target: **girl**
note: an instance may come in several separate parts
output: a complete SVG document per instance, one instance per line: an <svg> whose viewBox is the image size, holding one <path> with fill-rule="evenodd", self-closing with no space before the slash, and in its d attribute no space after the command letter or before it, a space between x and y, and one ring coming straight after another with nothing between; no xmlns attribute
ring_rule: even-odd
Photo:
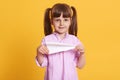
<svg viewBox="0 0 120 80"><path fill-rule="evenodd" d="M70 7L69 5L63 3L59 3L57 4L56 4L51 8L46 9L45 15L44 18L44 32L46 37L44 38L43 39L41 45L37 48L37 52L36 61L38 65L42 67L46 67L46 69L45 80L78 80L77 71L76 72L76 67L81 68L85 65L85 61L84 50L82 43L80 42L76 36L77 36L77 24L76 11L74 7ZM49 51L47 47L46 46L46 42L54 42L65 43L73 45L76 45L75 49L73 50L64 51L53 54L49 54Z"/></svg>

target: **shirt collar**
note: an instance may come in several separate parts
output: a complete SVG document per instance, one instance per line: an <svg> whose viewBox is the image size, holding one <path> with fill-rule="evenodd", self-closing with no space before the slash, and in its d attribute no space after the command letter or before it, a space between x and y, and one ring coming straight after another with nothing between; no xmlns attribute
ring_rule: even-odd
<svg viewBox="0 0 120 80"><path fill-rule="evenodd" d="M58 35L60 35L58 33L54 31L53 34L59 39L60 39ZM66 32L66 34L64 38L63 39L67 38L69 35L70 34Z"/></svg>

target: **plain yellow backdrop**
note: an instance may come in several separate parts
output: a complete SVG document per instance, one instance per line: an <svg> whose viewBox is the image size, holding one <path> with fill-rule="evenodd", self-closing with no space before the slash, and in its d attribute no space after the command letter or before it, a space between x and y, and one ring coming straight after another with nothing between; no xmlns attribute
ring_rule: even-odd
<svg viewBox="0 0 120 80"><path fill-rule="evenodd" d="M36 65L35 60L36 53L36 49L39 45L41 40L44 36L43 29L43 22L44 12L46 8L50 7L56 3L66 3L70 5L71 6L73 6L77 9L78 27L79 25L78 34L79 39L84 43L86 54L85 52L86 58L86 66L82 69L81 70L77 69L79 78L79 80L120 80L120 27L120 1L114 0L1 0L0 3L0 80L43 80L45 68L41 68Z"/></svg>

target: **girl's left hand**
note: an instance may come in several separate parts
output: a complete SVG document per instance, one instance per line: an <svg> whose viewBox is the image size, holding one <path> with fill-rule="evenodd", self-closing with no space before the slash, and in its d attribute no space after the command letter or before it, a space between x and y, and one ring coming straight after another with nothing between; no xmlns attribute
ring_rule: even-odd
<svg viewBox="0 0 120 80"><path fill-rule="evenodd" d="M78 45L75 47L75 51L82 52L84 53L84 47L82 45Z"/></svg>

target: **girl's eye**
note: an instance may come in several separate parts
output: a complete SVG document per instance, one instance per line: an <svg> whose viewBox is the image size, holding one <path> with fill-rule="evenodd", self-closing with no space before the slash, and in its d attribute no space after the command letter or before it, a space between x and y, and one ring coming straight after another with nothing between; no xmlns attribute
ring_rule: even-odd
<svg viewBox="0 0 120 80"><path fill-rule="evenodd" d="M57 21L61 21L58 19L54 20Z"/></svg>
<svg viewBox="0 0 120 80"><path fill-rule="evenodd" d="M64 21L69 21L69 19L64 19Z"/></svg>

